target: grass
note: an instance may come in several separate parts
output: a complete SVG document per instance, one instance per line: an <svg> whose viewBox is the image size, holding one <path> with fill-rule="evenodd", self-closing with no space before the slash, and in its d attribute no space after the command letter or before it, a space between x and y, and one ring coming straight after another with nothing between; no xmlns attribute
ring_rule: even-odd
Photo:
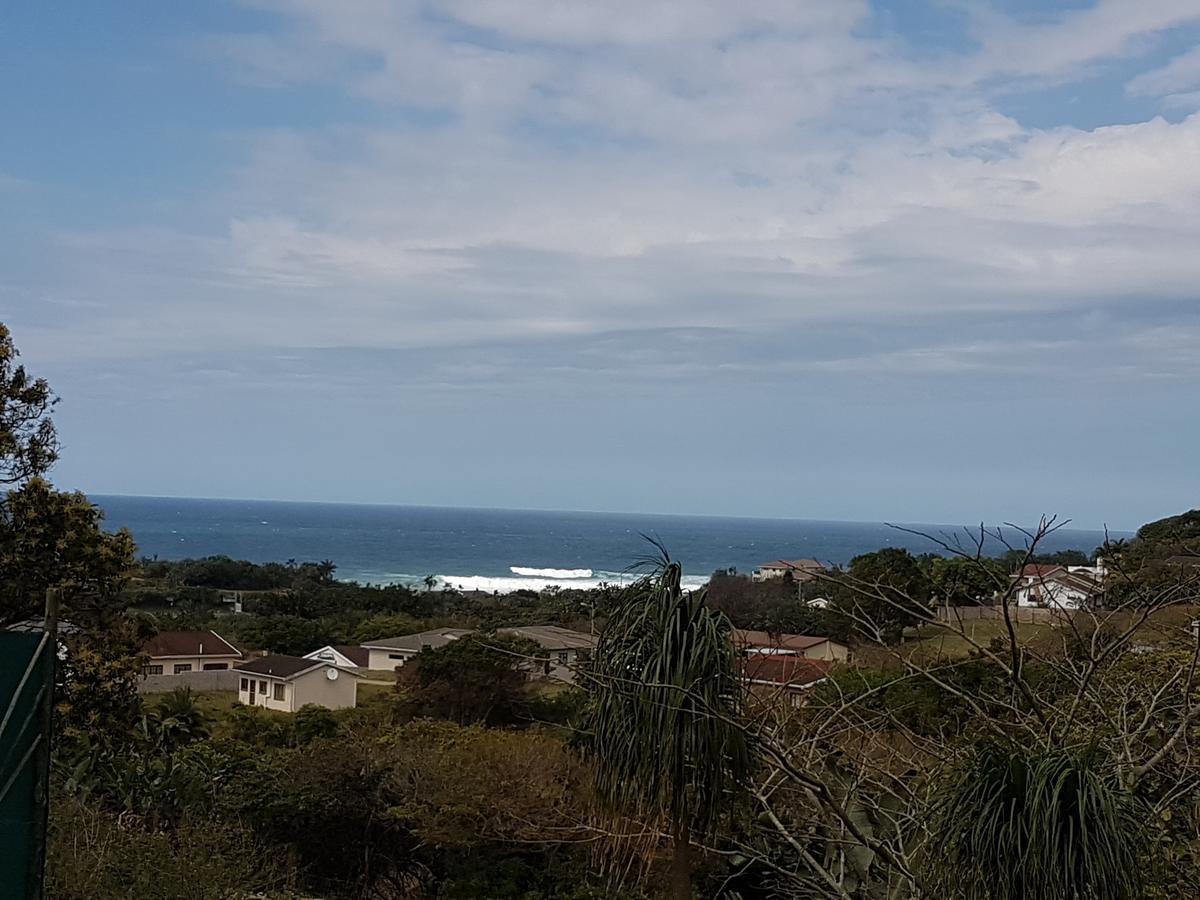
<svg viewBox="0 0 1200 900"><path fill-rule="evenodd" d="M967 657L975 649L967 636L986 648L996 637L1007 643L1008 635L1004 621L988 619L961 623L949 623L954 629L961 628L967 637L950 630L927 625L900 647L898 651L915 660L953 659ZM1190 622L1200 616L1200 606L1182 604L1166 607L1157 611L1135 631L1131 643L1166 648L1191 647ZM1069 627L1063 624L1019 623L1014 626L1020 643L1048 653L1061 648L1064 638L1071 634ZM1113 614L1106 622L1103 612L1098 617L1108 631L1119 634L1134 623L1136 612ZM1091 621L1085 617L1077 627L1085 633L1091 630Z"/></svg>

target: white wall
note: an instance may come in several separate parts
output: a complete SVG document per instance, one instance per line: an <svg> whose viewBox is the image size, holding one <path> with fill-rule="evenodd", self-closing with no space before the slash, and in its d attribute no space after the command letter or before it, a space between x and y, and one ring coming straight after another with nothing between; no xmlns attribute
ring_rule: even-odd
<svg viewBox="0 0 1200 900"><path fill-rule="evenodd" d="M175 675L175 665L190 665L192 672L204 671L204 665L222 665L226 668L232 668L235 664L241 661L240 657L213 658L209 657L161 657L157 658L150 658L147 665L161 665L163 669L161 676Z"/></svg>
<svg viewBox="0 0 1200 900"><path fill-rule="evenodd" d="M369 649L368 668L372 670L387 671L392 671L398 666L403 665L405 661L416 655L416 651L406 650L385 650Z"/></svg>

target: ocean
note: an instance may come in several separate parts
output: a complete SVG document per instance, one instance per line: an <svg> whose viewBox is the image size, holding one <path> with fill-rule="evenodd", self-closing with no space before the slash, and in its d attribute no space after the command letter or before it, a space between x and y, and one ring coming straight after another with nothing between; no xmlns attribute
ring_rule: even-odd
<svg viewBox="0 0 1200 900"><path fill-rule="evenodd" d="M760 563L780 558L813 558L832 564L845 564L855 555L885 547L905 547L916 553L937 550L931 542L878 523L577 512L117 496L91 497L105 511L107 528L129 527L143 556L172 560L221 554L258 563L331 560L337 565L337 578L368 583L415 583L430 575L458 589L505 592L558 586L583 588L630 579L631 567L655 551L645 536L656 538L683 565L688 586L701 585L715 570L732 568L747 573ZM1103 541L1103 532L1060 529L1043 543L1044 550L1078 549L1089 553ZM962 531L959 525L906 525L927 533ZM1008 539L1020 544L1015 532Z"/></svg>

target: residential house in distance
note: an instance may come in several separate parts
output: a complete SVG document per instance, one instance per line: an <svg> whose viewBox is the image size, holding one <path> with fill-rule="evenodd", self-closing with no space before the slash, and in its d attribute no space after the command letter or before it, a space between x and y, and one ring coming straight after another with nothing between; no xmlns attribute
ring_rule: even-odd
<svg viewBox="0 0 1200 900"><path fill-rule="evenodd" d="M844 644L826 637L788 634L771 634L767 632L737 629L733 632L735 645L747 656L790 656L829 662L843 662L848 660L850 655L849 648Z"/></svg>
<svg viewBox="0 0 1200 900"><path fill-rule="evenodd" d="M515 627L498 629L497 634L527 639L535 642L548 655L543 667L543 674L569 683L573 682L573 669L581 653L588 652L594 648L596 641L593 636L557 626L546 625Z"/></svg>
<svg viewBox="0 0 1200 900"><path fill-rule="evenodd" d="M328 645L304 655L305 659L325 661L344 668L370 668L370 651L364 647L353 645Z"/></svg>
<svg viewBox="0 0 1200 900"><path fill-rule="evenodd" d="M244 704L284 712L296 712L304 706L312 704L332 709L350 708L356 705L358 674L325 661L282 655L270 655L248 661L238 666L238 700Z"/></svg>
<svg viewBox="0 0 1200 900"><path fill-rule="evenodd" d="M1102 564L1095 567L1074 567L1035 565L1026 565L1014 578L1018 579L1018 585L1014 595L1017 606L1042 607L1070 610L1090 607L1102 603L1104 592L1103 579L1105 571Z"/></svg>
<svg viewBox="0 0 1200 900"><path fill-rule="evenodd" d="M423 649L440 647L471 633L470 629L450 628L440 628L414 634L363 642L360 646L369 652L367 669L391 671L415 656Z"/></svg>
<svg viewBox="0 0 1200 900"><path fill-rule="evenodd" d="M811 580L819 573L825 570L826 566L816 560L810 559L786 560L781 559L761 564L754 570L751 577L753 581L760 582L782 577L787 574L791 575L795 581L800 582Z"/></svg>
<svg viewBox="0 0 1200 900"><path fill-rule="evenodd" d="M750 653L741 660L743 679L756 695L769 697L785 695L792 706L797 707L803 705L805 692L824 681L835 664L829 661L809 659L802 656Z"/></svg>
<svg viewBox="0 0 1200 900"><path fill-rule="evenodd" d="M236 646L212 631L165 631L158 634L143 646L143 653L149 658L143 672L147 675L175 675L197 671L216 671L230 669L243 658L243 654Z"/></svg>

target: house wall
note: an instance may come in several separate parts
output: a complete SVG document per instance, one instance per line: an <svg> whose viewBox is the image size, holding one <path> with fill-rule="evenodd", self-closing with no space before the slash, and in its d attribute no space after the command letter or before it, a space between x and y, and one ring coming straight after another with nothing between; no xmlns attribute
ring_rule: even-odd
<svg viewBox="0 0 1200 900"><path fill-rule="evenodd" d="M849 649L844 645L831 641L827 641L806 649L802 654L805 658L828 661L846 661L849 657Z"/></svg>
<svg viewBox="0 0 1200 900"><path fill-rule="evenodd" d="M139 681L137 686L139 693L156 693L169 692L181 687L187 687L195 691L224 691L237 690L239 683L238 673L230 669L222 671L196 671L174 675L159 675L143 676Z"/></svg>
<svg viewBox="0 0 1200 900"><path fill-rule="evenodd" d="M403 665L405 661L416 655L415 651L407 650L385 650L369 649L369 655L368 668L372 670L387 671L392 671L398 666Z"/></svg>
<svg viewBox="0 0 1200 900"><path fill-rule="evenodd" d="M227 668L232 668L234 664L241 661L240 657L150 657L146 665L161 665L163 669L161 675L170 676L175 674L175 665L190 665L192 672L204 671L204 665L223 665Z"/></svg>
<svg viewBox="0 0 1200 900"><path fill-rule="evenodd" d="M238 692L238 698L241 703L251 706L250 693L248 686L249 682L254 681L258 686L265 685L265 691L256 687L253 705L265 708L283 711L289 711L286 705L286 701L272 701L275 679L267 677L239 671ZM242 679L247 679L245 688L242 684Z"/></svg>
<svg viewBox="0 0 1200 900"><path fill-rule="evenodd" d="M321 668L305 674L287 684L288 691L287 698L293 712L308 704L315 704L331 709L351 708L356 705L357 679L345 672L340 672L337 681L330 681L326 675L327 669Z"/></svg>

